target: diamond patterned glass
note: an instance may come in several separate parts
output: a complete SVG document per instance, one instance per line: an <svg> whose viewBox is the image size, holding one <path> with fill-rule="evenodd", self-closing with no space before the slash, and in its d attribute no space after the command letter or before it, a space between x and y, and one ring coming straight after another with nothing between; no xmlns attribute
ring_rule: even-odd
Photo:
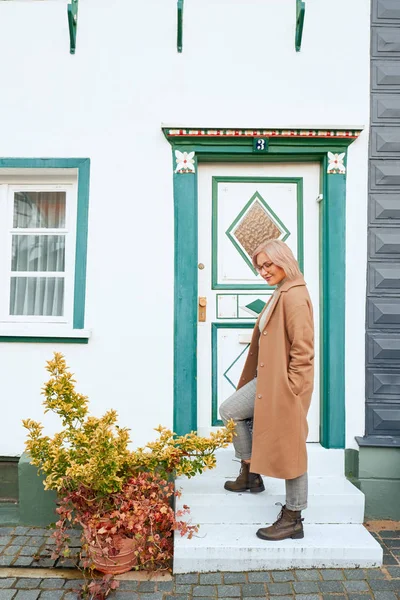
<svg viewBox="0 0 400 600"><path fill-rule="evenodd" d="M257 199L245 214L234 231L232 233L250 257L252 256L255 250L262 242L273 239L277 239L281 236L282 232L270 217L265 209Z"/></svg>

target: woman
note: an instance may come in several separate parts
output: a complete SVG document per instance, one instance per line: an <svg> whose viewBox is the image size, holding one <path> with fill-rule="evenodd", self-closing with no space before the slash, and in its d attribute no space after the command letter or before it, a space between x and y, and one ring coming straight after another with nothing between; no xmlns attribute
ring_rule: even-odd
<svg viewBox="0 0 400 600"><path fill-rule="evenodd" d="M233 442L236 456L241 459L241 469L237 480L225 482L225 489L234 492L248 491L255 493L264 491L263 481L259 474L286 479L286 501L277 520L272 526L259 529L256 536L266 540L279 540L304 537L301 513L307 506L308 483L306 442L308 431L307 418L313 387L314 340L312 303L297 262L288 246L282 241L272 240L259 245L253 256L253 264L269 286L277 286L272 296L256 322L246 362L236 392L220 406L220 415L225 424L230 418L236 422L236 435ZM253 419L253 434L248 425L248 419Z"/></svg>

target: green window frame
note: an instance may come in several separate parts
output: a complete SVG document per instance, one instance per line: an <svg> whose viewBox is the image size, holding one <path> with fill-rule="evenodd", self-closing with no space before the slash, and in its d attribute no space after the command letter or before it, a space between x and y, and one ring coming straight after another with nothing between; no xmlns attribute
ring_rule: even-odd
<svg viewBox="0 0 400 600"><path fill-rule="evenodd" d="M0 176L4 169L18 169L19 173L22 169L38 169L38 174L42 168L47 172L52 169L68 169L75 170L77 174L77 206L74 278L72 333L63 336L60 329L60 337L56 334L48 335L32 334L22 335L4 334L0 335L0 342L44 342L53 343L58 342L88 344L89 332L84 329L85 317L85 306L86 284L88 221L90 170L90 158L84 158L0 158ZM53 331L58 326L54 324Z"/></svg>

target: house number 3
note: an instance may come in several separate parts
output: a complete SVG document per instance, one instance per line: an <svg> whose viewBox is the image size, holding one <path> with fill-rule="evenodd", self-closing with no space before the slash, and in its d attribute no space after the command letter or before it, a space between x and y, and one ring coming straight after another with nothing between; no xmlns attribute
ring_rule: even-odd
<svg viewBox="0 0 400 600"><path fill-rule="evenodd" d="M256 152L268 152L268 142L269 142L268 138L255 138L253 141L253 151Z"/></svg>

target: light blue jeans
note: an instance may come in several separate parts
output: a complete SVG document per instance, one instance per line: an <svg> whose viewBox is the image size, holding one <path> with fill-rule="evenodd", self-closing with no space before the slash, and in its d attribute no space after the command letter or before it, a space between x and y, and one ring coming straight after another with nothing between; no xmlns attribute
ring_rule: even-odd
<svg viewBox="0 0 400 600"><path fill-rule="evenodd" d="M236 457L241 460L248 460L251 458L252 446L252 434L249 424L249 420L253 418L257 379L255 378L237 391L224 401L220 407L220 416L225 424L231 418L236 424L236 435L233 440ZM289 510L296 511L300 511L307 508L308 488L308 476L306 473L294 479L286 480L286 506Z"/></svg>

